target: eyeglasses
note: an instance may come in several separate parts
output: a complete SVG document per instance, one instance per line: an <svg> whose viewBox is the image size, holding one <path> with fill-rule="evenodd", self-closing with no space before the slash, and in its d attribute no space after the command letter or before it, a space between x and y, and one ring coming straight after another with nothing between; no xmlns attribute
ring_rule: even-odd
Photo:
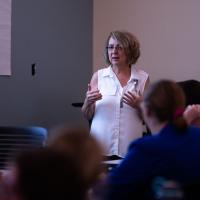
<svg viewBox="0 0 200 200"><path fill-rule="evenodd" d="M119 45L115 46L114 45L110 45L106 47L108 51L113 51L114 49L118 51L122 51L124 48L123 47Z"/></svg>

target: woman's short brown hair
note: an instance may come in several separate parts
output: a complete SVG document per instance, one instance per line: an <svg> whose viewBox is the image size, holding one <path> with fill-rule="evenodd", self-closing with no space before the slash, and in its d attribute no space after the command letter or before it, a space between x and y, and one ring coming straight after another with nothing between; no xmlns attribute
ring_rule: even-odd
<svg viewBox="0 0 200 200"><path fill-rule="evenodd" d="M124 49L125 53L127 57L127 61L129 65L135 64L140 56L140 44L137 38L132 33L124 31L114 31L110 33L106 41L105 48L104 52L105 54L106 63L110 65L111 64L109 59L108 54L107 48L109 41L111 37L117 40Z"/></svg>

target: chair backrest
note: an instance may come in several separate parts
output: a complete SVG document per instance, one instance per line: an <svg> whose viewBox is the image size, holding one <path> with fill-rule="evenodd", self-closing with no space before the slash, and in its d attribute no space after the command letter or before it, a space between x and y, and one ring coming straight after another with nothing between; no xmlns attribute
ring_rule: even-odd
<svg viewBox="0 0 200 200"><path fill-rule="evenodd" d="M177 82L182 88L184 90L186 97L186 105L196 104L200 104L200 81L194 80L190 79L192 80L188 80Z"/></svg>
<svg viewBox="0 0 200 200"><path fill-rule="evenodd" d="M41 127L34 126L26 127L12 127L9 126L5 127L0 127L0 169L4 169L9 161L12 160L17 153L23 151L31 150L35 148L39 148L45 145L46 140L47 136L47 131L45 128Z"/></svg>

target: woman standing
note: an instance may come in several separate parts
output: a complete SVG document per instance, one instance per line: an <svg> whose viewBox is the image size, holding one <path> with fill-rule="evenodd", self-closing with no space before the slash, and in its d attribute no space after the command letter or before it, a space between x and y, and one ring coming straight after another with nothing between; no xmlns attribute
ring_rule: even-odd
<svg viewBox="0 0 200 200"><path fill-rule="evenodd" d="M140 55L140 46L136 37L129 32L115 31L110 33L106 42L105 49L105 55L106 61L109 66L99 70L93 74L91 81L88 85L88 89L82 110L86 117L90 120L92 119L91 132L104 147L104 154L107 156L113 156L124 157L130 142L141 137L144 131L144 126L138 109L141 98L144 91L149 82L149 77L147 73L135 67L134 65L137 61Z"/></svg>

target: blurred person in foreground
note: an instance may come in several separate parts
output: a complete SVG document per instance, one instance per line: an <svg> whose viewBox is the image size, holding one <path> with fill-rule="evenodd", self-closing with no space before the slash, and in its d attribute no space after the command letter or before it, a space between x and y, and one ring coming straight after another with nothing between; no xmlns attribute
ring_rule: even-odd
<svg viewBox="0 0 200 200"><path fill-rule="evenodd" d="M42 149L29 152L24 152L17 156L13 163L8 167L7 172L2 178L0 194L0 200L46 200L63 200L70 199L85 200L86 194L86 187L83 180L82 176L77 165L74 160L67 156L59 152L48 149L44 148L46 149Z"/></svg>
<svg viewBox="0 0 200 200"><path fill-rule="evenodd" d="M144 94L143 99L140 106L144 119L151 131L152 135L137 140L131 143L127 154L121 164L110 173L107 180L108 188L106 199L114 200L115 199L154 199L151 193L151 188L153 180L157 177L163 177L170 180L174 180L181 184L181 187L186 187L200 182L200 128L188 125L183 115L185 107L185 96L183 90L174 81L168 80L160 80L151 85Z"/></svg>
<svg viewBox="0 0 200 200"><path fill-rule="evenodd" d="M63 153L67 156L71 157L77 165L81 174L83 178L84 184L87 188L85 189L90 190L97 182L101 182L102 179L104 179L104 174L105 170L101 162L102 160L102 149L100 145L96 140L89 132L89 130L80 127L78 128L72 127L65 125L60 126L56 127L51 130L49 138L47 142L48 147L57 151Z"/></svg>

